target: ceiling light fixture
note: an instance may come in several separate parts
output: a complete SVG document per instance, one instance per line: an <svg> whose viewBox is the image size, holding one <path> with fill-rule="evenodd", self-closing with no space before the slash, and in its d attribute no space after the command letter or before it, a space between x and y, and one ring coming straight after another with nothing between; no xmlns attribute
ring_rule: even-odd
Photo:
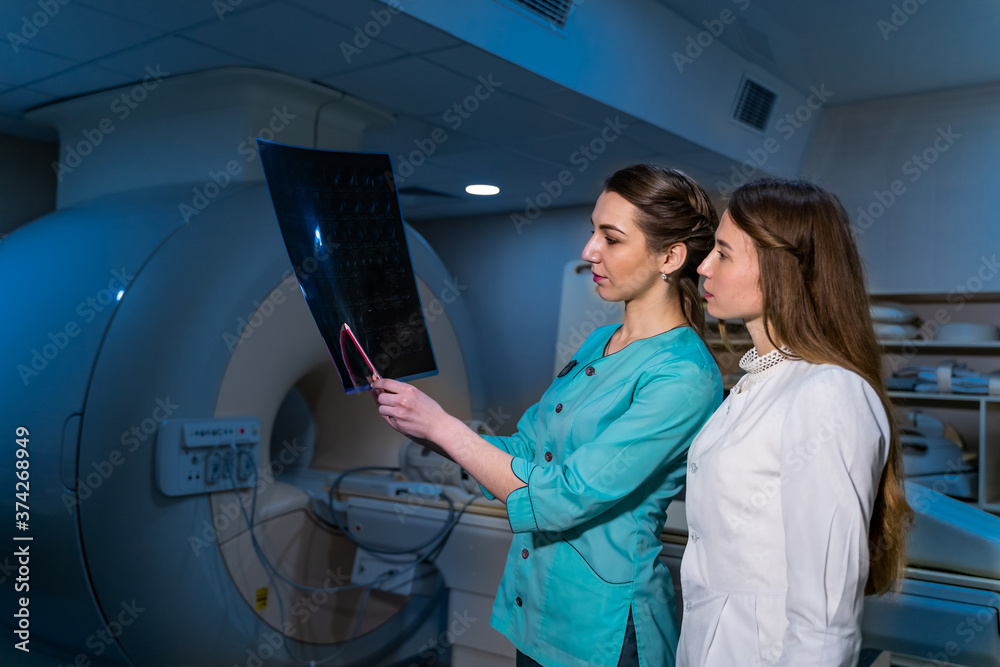
<svg viewBox="0 0 1000 667"><path fill-rule="evenodd" d="M497 195L500 191L499 187L491 185L479 184L470 185L465 188L465 191L470 194L484 196Z"/></svg>

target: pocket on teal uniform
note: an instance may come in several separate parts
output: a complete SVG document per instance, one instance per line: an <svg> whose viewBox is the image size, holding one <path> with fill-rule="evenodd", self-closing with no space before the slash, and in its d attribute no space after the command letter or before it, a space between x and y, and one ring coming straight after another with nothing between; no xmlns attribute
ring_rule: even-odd
<svg viewBox="0 0 1000 667"><path fill-rule="evenodd" d="M583 656L597 664L617 664L634 589L634 582L610 583L601 578L568 542L559 542L555 547L551 570L545 574L546 584L539 628L540 638L571 655Z"/></svg>

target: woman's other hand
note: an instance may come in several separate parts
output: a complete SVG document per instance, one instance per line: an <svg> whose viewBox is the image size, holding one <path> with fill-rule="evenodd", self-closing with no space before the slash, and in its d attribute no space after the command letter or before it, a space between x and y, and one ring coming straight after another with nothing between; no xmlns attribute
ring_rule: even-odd
<svg viewBox="0 0 1000 667"><path fill-rule="evenodd" d="M391 379L382 378L373 382L370 386L378 392L376 399L379 405L379 412L392 428L413 439L434 440L433 433L447 420L448 415L439 404L424 393L411 385Z"/></svg>

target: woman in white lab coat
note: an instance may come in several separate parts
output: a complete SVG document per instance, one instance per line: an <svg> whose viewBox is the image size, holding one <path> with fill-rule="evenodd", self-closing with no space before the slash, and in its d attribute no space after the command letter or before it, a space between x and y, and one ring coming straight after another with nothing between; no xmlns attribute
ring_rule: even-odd
<svg viewBox="0 0 1000 667"><path fill-rule="evenodd" d="M717 231L714 251L701 265L709 312L722 320L743 318L755 346L739 362L747 372L691 444L687 476L688 543L682 562L683 617L677 664L681 667L753 665L856 666L861 644L860 628L864 594L887 592L903 570L905 532L911 516L902 485L900 448L882 378L880 355L872 327L860 259L845 211L833 195L811 183L767 179L747 184L734 192Z"/></svg>

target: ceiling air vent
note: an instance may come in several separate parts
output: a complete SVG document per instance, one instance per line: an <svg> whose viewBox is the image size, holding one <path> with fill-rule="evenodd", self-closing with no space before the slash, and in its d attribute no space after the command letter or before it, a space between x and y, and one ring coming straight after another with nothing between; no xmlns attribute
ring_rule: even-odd
<svg viewBox="0 0 1000 667"><path fill-rule="evenodd" d="M776 93L749 79L744 77L738 94L733 115L734 120L761 133L765 132L777 98Z"/></svg>
<svg viewBox="0 0 1000 667"><path fill-rule="evenodd" d="M561 29L565 28L568 19L573 9L574 0L506 0L506 4L526 10L534 16L544 19L548 24Z"/></svg>

